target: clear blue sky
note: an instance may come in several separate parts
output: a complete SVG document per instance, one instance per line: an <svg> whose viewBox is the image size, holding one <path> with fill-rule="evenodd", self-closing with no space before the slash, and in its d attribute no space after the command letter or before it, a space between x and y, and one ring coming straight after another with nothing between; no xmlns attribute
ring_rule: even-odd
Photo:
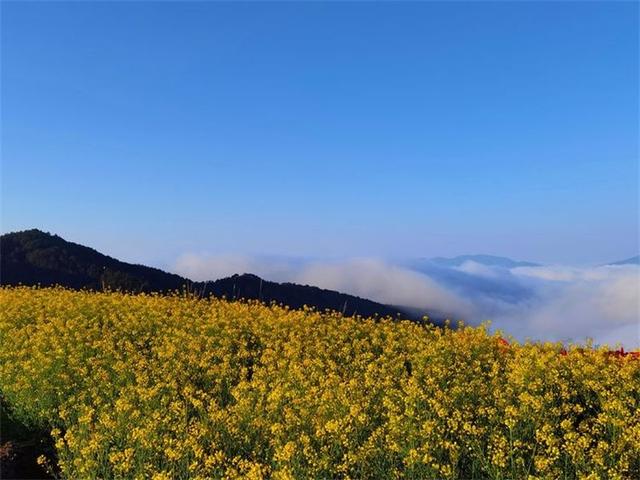
<svg viewBox="0 0 640 480"><path fill-rule="evenodd" d="M638 4L634 2L370 3L318 3L2 2L2 231L39 227L128 260L161 264L187 251L336 256L432 256L483 252L547 262L601 262L635 255L638 243Z"/></svg>

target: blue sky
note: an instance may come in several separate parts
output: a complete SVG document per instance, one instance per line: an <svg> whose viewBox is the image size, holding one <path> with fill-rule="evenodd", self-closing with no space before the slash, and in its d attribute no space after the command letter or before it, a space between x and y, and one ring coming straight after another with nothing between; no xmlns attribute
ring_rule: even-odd
<svg viewBox="0 0 640 480"><path fill-rule="evenodd" d="M185 252L335 256L405 257L489 253L542 262L597 263L635 255L638 247L638 4L633 2L371 3L282 3L126 2L112 3L2 2L2 231L39 227L127 260L162 265Z"/></svg>

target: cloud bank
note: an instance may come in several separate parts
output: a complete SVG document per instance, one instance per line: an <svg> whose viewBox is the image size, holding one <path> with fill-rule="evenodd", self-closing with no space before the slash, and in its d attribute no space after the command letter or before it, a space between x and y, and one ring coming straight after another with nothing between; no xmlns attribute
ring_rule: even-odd
<svg viewBox="0 0 640 480"><path fill-rule="evenodd" d="M638 348L640 344L640 267L636 265L602 266L582 268L561 265L507 268L490 266L470 261L456 267L445 267L429 263L393 263L377 259L361 258L330 261L233 255L201 255L190 254L179 257L173 271L196 280L217 279L237 273L253 273L269 280L312 285L356 295L383 303L424 310L436 315L444 314L454 320L462 319L473 325L490 319L493 326L518 339L583 342L589 337L597 343L621 344L627 348Z"/></svg>

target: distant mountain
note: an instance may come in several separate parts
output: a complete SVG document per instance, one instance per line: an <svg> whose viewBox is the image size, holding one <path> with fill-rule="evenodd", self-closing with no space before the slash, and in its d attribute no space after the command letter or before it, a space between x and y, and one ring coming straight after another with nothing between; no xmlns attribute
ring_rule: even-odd
<svg viewBox="0 0 640 480"><path fill-rule="evenodd" d="M506 257L478 254L476 255L462 255L450 258L440 257L436 257L428 259L419 259L423 262L426 261L439 266L448 267L458 267L462 265L466 262L471 261L484 265L506 268L525 267L539 266L539 264L523 261L517 261Z"/></svg>
<svg viewBox="0 0 640 480"><path fill-rule="evenodd" d="M405 318L420 319L422 315L354 296L310 286L266 281L254 275L244 274L207 282L194 282L186 278L151 267L126 263L100 253L91 248L67 241L58 236L35 229L5 234L0 237L0 285L37 285L46 286L59 285L75 289L107 289L135 292L167 292L185 289L204 295L212 295L229 299L257 299L268 303L273 301L294 308L300 308L305 305L321 310L329 309L341 312L348 316L359 314L363 316L395 316L401 313Z"/></svg>
<svg viewBox="0 0 640 480"><path fill-rule="evenodd" d="M608 264L609 265L640 265L640 255L638 255L633 257Z"/></svg>

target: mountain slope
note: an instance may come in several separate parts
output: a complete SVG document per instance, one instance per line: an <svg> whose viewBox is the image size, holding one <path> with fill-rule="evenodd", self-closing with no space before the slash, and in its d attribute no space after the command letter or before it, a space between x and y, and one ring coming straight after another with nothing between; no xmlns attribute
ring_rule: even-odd
<svg viewBox="0 0 640 480"><path fill-rule="evenodd" d="M615 262L608 264L609 265L640 265L640 255L637 255L637 256Z"/></svg>
<svg viewBox="0 0 640 480"><path fill-rule="evenodd" d="M232 298L245 298L258 299L266 303L274 302L283 304L295 309L301 308L305 305L315 307L321 310L328 309L340 311L349 316L356 314L367 316L379 315L384 316L393 316L400 313L400 309L385 305L362 298L312 286L289 283L278 283L264 280L257 276L251 274L233 275L233 276L210 282L201 282L194 284L199 291L219 297Z"/></svg>
<svg viewBox="0 0 640 480"><path fill-rule="evenodd" d="M254 275L244 274L207 282L193 282L189 279L154 268L126 263L100 253L91 248L67 241L58 236L34 229L0 236L0 285L37 285L46 286L59 285L75 289L85 288L99 290L106 288L135 292L167 292L187 288L202 295L211 295L233 299L253 299L284 304L292 308L300 308L305 305L321 310L328 309L340 311L347 316L358 314L365 316L394 316L399 313L408 318L421 318L416 314L408 315L400 309L354 296L310 286L266 281Z"/></svg>
<svg viewBox="0 0 640 480"><path fill-rule="evenodd" d="M47 286L56 284L76 289L80 288L99 289L106 287L135 292L168 291L182 288L189 280L154 268L126 263L100 253L91 248L67 241L56 235L52 235L35 229L7 234L0 236L0 282L4 285L13 285L18 284Z"/></svg>

